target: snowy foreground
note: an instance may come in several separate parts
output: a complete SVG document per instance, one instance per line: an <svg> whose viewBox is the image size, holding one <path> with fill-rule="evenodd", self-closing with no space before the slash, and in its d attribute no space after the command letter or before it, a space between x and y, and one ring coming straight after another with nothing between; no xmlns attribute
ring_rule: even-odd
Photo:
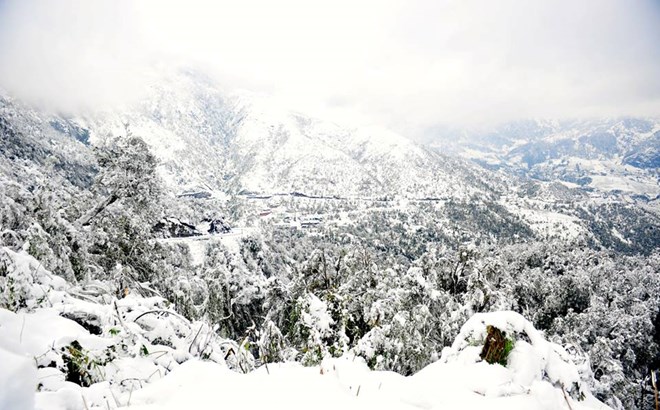
<svg viewBox="0 0 660 410"><path fill-rule="evenodd" d="M407 378L392 372L371 371L364 362L349 353L341 358L327 358L318 366L304 367L297 363L269 364L244 374L239 371L250 360L240 353L246 347L220 338L202 322L191 323L174 313L161 298L130 295L120 299L103 292L103 283L74 287L43 269L38 262L23 252L18 253L1 248L14 265L5 268L3 301L22 299L19 313L0 308L0 409L112 409L122 407L150 410L167 409L213 409L236 406L247 409L261 408L370 409L608 409L594 398L580 381L577 369L561 347L548 341L521 316L512 312L476 314L463 327L451 348L444 348L440 360ZM480 358L488 325L495 326L516 341L505 365L485 363Z"/></svg>

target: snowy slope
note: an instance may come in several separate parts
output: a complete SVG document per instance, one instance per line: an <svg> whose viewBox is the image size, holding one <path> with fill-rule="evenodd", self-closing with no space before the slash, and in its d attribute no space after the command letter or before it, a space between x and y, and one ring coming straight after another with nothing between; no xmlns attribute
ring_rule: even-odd
<svg viewBox="0 0 660 410"><path fill-rule="evenodd" d="M483 186L497 184L494 179L461 161L449 159L388 130L375 127L355 129L323 121L287 109L269 97L246 92L227 94L211 81L194 72L167 71L153 74L150 92L139 104L110 112L76 116L72 121L90 132L92 142L99 142L104 136L125 134L126 123L132 133L142 137L149 143L163 163L163 173L168 181L180 191L199 188L227 192L287 193L296 192L320 196L363 196L456 197L465 198L471 194L483 192Z"/></svg>
<svg viewBox="0 0 660 410"><path fill-rule="evenodd" d="M618 191L654 200L660 193L660 173L660 119L646 119L624 118L617 119L558 121L523 121L503 125L490 130L463 133L460 137L442 140L440 146L449 145L465 157L490 168L501 168L516 173L547 181L563 181L604 192Z"/></svg>
<svg viewBox="0 0 660 410"><path fill-rule="evenodd" d="M549 144L583 135L594 124L530 123L501 131L488 143L468 148L491 164L484 168L464 159L450 157L441 153L444 149L430 149L385 129L374 127L357 129L314 118L290 110L270 97L247 92L227 93L211 80L193 71L154 70L149 78L150 91L140 102L110 111L64 116L33 109L4 98L0 115L0 132L11 137L0 141L0 148L24 156L33 151L29 160L41 166L55 158L56 171L66 173L68 179L89 185L94 175L94 159L90 148L107 137L131 133L143 137L161 161L160 170L173 193L202 193L226 200L236 199L238 194L263 196L297 193L308 196L368 200L388 199L393 207L399 199L453 201L442 212L454 215L446 226L458 220L459 230L489 229L501 237L497 222L515 215L539 237L590 237L588 225L595 219L591 210L580 213L575 211L572 204L603 201L598 192L588 197L579 189L563 189L561 195L523 201L518 197L527 197L531 194L520 188L528 176L551 182L558 180L577 188L582 177L588 177L589 187L638 193L649 202L651 209L658 190L657 168L644 169L624 164L615 165L616 158L595 155L593 159L574 157L548 158L529 167L522 159L537 144ZM620 122L608 123L607 132L618 133L622 141L643 144L647 158L653 147L651 133L657 133L655 125ZM493 204L503 205L484 221L481 208L493 208ZM510 234L524 237L524 229L518 225ZM5 166L9 170L18 166L10 155L3 158L13 160ZM561 209L549 209L559 202L566 205ZM431 222L435 224L444 219L438 214ZM625 244L632 240L629 234L624 234ZM608 139L591 137L588 141ZM258 209L246 213L260 214ZM20 166L31 167L27 161Z"/></svg>
<svg viewBox="0 0 660 410"><path fill-rule="evenodd" d="M218 338L204 323L191 323L163 306L161 298L132 295L118 300L102 292L92 293L93 286L81 287L72 286L42 268L39 262L26 253L0 248L4 258L12 265L11 276L16 282L16 290L25 300L26 306L19 314L0 308L0 355L3 361L0 371L0 409L74 410L111 409L129 406L136 409L157 410L189 408L214 409L220 406L240 406L244 408L397 409L477 409L608 409L594 398L580 379L578 370L564 349L547 341L524 317L512 312L500 312L474 315L464 326L452 346L443 350L441 359L409 377L382 371L371 371L362 360L349 353L341 358L327 358L318 366L304 367L298 363L271 363L246 374L237 372L241 368L227 359L245 347ZM485 363L479 356L488 325L496 326L515 342L505 365Z"/></svg>

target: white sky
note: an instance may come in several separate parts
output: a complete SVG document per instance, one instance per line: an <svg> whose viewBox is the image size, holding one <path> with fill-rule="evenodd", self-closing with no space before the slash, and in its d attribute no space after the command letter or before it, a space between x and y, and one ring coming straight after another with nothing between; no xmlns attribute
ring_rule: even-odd
<svg viewBox="0 0 660 410"><path fill-rule="evenodd" d="M228 89L240 88L272 94L298 110L358 123L377 123L412 135L436 124L470 125L535 117L548 118L631 115L660 115L660 2L653 0L500 0L423 0L338 0L328 1L266 0L220 1L186 0L99 1L89 0L0 0L0 86L20 97L68 111L112 106L139 97L142 68L162 60L202 68Z"/></svg>

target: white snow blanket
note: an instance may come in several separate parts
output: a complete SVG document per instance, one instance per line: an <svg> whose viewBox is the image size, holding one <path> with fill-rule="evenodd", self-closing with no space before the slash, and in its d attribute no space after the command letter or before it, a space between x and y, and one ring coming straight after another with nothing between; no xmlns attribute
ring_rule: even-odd
<svg viewBox="0 0 660 410"><path fill-rule="evenodd" d="M74 287L43 269L37 261L25 253L1 248L10 266L1 295L7 302L21 296L26 301L18 313L0 307L0 410L79 410L128 408L153 410L240 408L249 409L481 409L498 410L565 409L576 410L609 408L593 397L580 380L577 369L561 346L549 342L524 317L512 312L475 314L464 326L452 346L443 350L441 359L409 377L390 372L371 371L361 359L349 353L341 358L326 358L319 366L305 367L297 363L272 363L245 374L230 369L243 368L240 360L254 360L240 352L246 350L234 342L220 339L205 323L188 321L175 313L162 298L131 295L119 300L109 295L99 284L82 289ZM497 327L514 343L505 365L486 363L480 359L488 324ZM72 360L82 365L86 388L72 381L68 366ZM85 318L86 327L66 317ZM92 300L89 291L96 288L99 293ZM255 364L245 362L247 370Z"/></svg>
<svg viewBox="0 0 660 410"><path fill-rule="evenodd" d="M90 334L78 324L59 316L51 309L40 309L31 314L17 314L0 309L0 361L0 409L42 409L47 410L116 408L126 406L143 410L180 409L215 409L227 406L239 406L243 408L306 409L475 409L481 408L510 410L521 409L608 409L605 405L595 399L580 383L577 371L561 347L548 342L520 315L510 312L500 312L476 315L466 323L453 346L444 351L441 359L412 376L406 377L391 372L371 371L361 359L348 356L337 359L326 359L320 366L304 367L296 363L269 364L247 374L240 374L219 363L189 358L165 375L153 377L156 359L148 357L120 358L107 367L109 381L102 381L85 388L63 380L64 374L48 366L37 371L34 357L48 351L50 346L64 345L75 338L102 347L111 341ZM512 335L518 336L506 367L481 361L479 355L487 324L492 324ZM129 378L142 380L128 394L119 382ZM39 383L41 391L35 393Z"/></svg>

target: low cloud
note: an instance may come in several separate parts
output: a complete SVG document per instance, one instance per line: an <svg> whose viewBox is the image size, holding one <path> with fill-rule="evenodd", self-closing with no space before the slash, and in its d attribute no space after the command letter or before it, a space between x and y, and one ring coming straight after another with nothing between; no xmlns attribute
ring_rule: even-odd
<svg viewBox="0 0 660 410"><path fill-rule="evenodd" d="M507 0L501 1L353 1L318 2L286 0L230 2L154 0L133 1L79 1L0 0L0 86L17 96L64 111L105 108L128 103L140 97L144 70L156 61L174 61L204 68L226 88L243 88L270 93L287 101L293 108L356 123L379 123L409 134L417 134L436 124L469 125L533 117L556 118L589 116L660 115L660 5L654 1L623 2L614 0L552 1Z"/></svg>

